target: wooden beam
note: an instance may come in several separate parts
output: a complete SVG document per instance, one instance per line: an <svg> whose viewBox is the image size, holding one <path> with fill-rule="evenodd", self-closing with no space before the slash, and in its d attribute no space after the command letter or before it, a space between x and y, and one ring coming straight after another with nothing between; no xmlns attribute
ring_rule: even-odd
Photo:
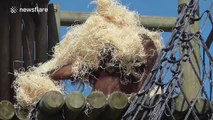
<svg viewBox="0 0 213 120"><path fill-rule="evenodd" d="M13 73L14 73L15 70L18 70L24 66L21 65L23 65L21 61L22 59L22 14L18 11L15 13L11 13L10 16L10 48L10 72ZM21 3L20 0L14 0L10 3L13 4L10 6L14 6L19 9L20 3ZM10 97L11 101L14 101L14 89L12 88L10 92ZM14 75L10 75L10 84L12 84L15 79Z"/></svg>
<svg viewBox="0 0 213 120"><path fill-rule="evenodd" d="M24 67L26 68L30 66L34 65L34 55L35 51L34 48L35 43L34 45L35 39L35 22L30 13L23 13L23 27L24 25L23 30L23 55Z"/></svg>
<svg viewBox="0 0 213 120"><path fill-rule="evenodd" d="M175 108L178 113L182 112L183 113L185 114L186 113L188 109L188 105L186 99L188 99L190 103L198 96L199 97L201 97L201 93L199 93L200 88L201 90L201 85L199 80L194 71L191 65L193 65L196 72L199 77L200 77L200 70L199 66L200 62L200 46L194 41L196 40L191 40L190 43L191 45L189 49L193 50L191 55L189 59L191 60L191 62L187 61L182 63L181 65L182 65L184 81L181 87L182 87L183 91L187 98L184 97L182 93L179 94L175 100ZM196 33L199 29L199 23L198 21L194 23L193 28L187 28L187 30L193 30L189 32L193 32ZM189 0L179 0L179 11L177 12L180 12L182 8L186 5ZM199 14L197 13L196 17L198 17ZM183 54L182 52L181 54Z"/></svg>
<svg viewBox="0 0 213 120"><path fill-rule="evenodd" d="M43 62L45 62L46 61L48 57L47 58L48 48L48 44L47 35L48 37L47 32L48 32L47 25L47 13L48 12L44 11L37 14L38 18L38 21L36 23L36 28L37 26L36 31L36 63ZM37 2L39 8L48 8L48 4L49 0L43 0L45 1L39 0L38 0L38 4Z"/></svg>
<svg viewBox="0 0 213 120"><path fill-rule="evenodd" d="M59 5L49 4L48 7L48 53L49 55L53 55L53 51L52 49L60 40L60 7ZM51 57L52 56L48 57L51 58Z"/></svg>
<svg viewBox="0 0 213 120"><path fill-rule="evenodd" d="M9 7L9 1L3 0L5 1L0 1L0 35L1 44L0 45L0 56L1 60L0 75L1 76L0 83L0 100L10 100L10 91L11 85L9 79L9 74L8 76L9 70L9 54L10 56L9 47L9 14L10 14Z"/></svg>
<svg viewBox="0 0 213 120"><path fill-rule="evenodd" d="M188 100L191 101L199 94L201 95L202 94L198 93L201 88L201 85L199 80L195 73L200 77L200 66L199 68L200 60L200 46L197 44L195 39L190 41L191 46L189 46L192 52L191 56L189 58L191 61L191 63L188 61L182 63L183 70L183 74L184 80L182 87L184 92L187 97ZM193 33L197 33L195 32L199 31L199 21L196 21L192 27L193 28L187 28L187 30ZM179 0L179 5L182 5L189 2L189 0ZM200 16L199 15L199 13L197 11L196 17ZM195 71L193 69L191 65L192 63L193 67L194 65ZM186 22L188 22L187 20Z"/></svg>
<svg viewBox="0 0 213 120"><path fill-rule="evenodd" d="M143 26L150 29L158 29L162 30L166 32L170 32L174 26L176 21L176 18L174 17L166 17L150 16L140 16L140 20ZM61 11L60 14L61 25L64 26L69 26L75 24L80 24L86 21L86 20L92 13L75 12Z"/></svg>
<svg viewBox="0 0 213 120"><path fill-rule="evenodd" d="M22 63L19 61L21 61L22 47L22 14L19 12L15 13L14 13L10 15L10 49L11 47L10 52L10 60L11 72L14 72L12 71L17 70L22 67ZM20 4L20 1L18 0L14 0L12 3L14 4L11 6L16 6L14 7L19 8ZM18 61L20 62L17 62Z"/></svg>

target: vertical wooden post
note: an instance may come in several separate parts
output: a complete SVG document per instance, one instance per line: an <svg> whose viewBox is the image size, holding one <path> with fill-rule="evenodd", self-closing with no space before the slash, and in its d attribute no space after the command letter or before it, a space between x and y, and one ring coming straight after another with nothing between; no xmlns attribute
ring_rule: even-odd
<svg viewBox="0 0 213 120"><path fill-rule="evenodd" d="M185 61L187 62L182 63L182 65L184 81L183 86L182 84L183 91L185 94L187 98L190 102L199 94L200 97L201 95L202 94L198 93L201 87L201 85L198 78L197 77L194 71L191 66L189 61ZM200 70L199 66L200 62L200 46L197 44L196 44L195 40L191 40L192 48L193 46L194 50L191 58L190 58L192 62L193 66L195 66L195 70L199 76L200 74ZM188 105L186 102L186 100L182 94L179 94L175 101L175 107L177 112L186 112L188 109ZM182 7L190 1L191 0L179 0L179 12L181 11ZM192 30L192 32L195 32L199 30L199 22L195 22L193 26L193 28L188 28L188 30ZM199 12L197 12L197 15L196 18L199 14Z"/></svg>
<svg viewBox="0 0 213 120"><path fill-rule="evenodd" d="M51 55L53 54L52 48L59 42L60 38L60 7L59 5L49 4L48 7L48 54ZM51 58L50 56L49 58Z"/></svg>
<svg viewBox="0 0 213 120"><path fill-rule="evenodd" d="M0 100L9 100L10 98L10 87L11 89L9 78L8 71L9 73L9 11L10 13L9 5L9 1L5 0L1 0L3 1L0 1L0 19L0 42L1 40L0 49L0 56L1 60L0 75L1 76L0 81Z"/></svg>
<svg viewBox="0 0 213 120"><path fill-rule="evenodd" d="M197 95L201 87L201 85L198 78L197 77L190 64L189 61L187 61L182 64L183 70L184 82L182 87L183 87L184 92L186 95L189 101L192 101ZM193 46L194 50L191 58L193 66L195 66L195 70L200 76L200 70L199 66L200 62L200 46L197 44L196 44L195 40L191 40L192 48ZM193 26L193 28L188 28L188 30L192 30L192 32L197 32L199 29L199 22L195 22ZM180 6L189 2L191 0L179 0L179 6ZM197 14L196 18L198 16L198 12ZM199 10L198 7L197 10ZM192 49L191 47L190 49Z"/></svg>
<svg viewBox="0 0 213 120"><path fill-rule="evenodd" d="M38 20L36 24L37 28L36 29L36 61L37 63L41 62L45 62L47 59L48 46L47 39L47 12L43 11L44 12L39 12L38 15ZM41 8L47 8L48 6L48 4L49 0L38 0L38 7Z"/></svg>
<svg viewBox="0 0 213 120"><path fill-rule="evenodd" d="M15 13L11 13L10 16L10 72L13 73L14 73L14 70L17 70L21 68L22 66L21 60L22 48L22 18L22 14L18 11ZM18 10L22 1L16 0L12 0L11 2L12 6L17 8ZM10 94L11 100L13 100L14 91L12 88ZM11 85L14 79L15 79L13 75L10 75L10 79Z"/></svg>
<svg viewBox="0 0 213 120"><path fill-rule="evenodd" d="M16 62L16 60L20 61L21 60L21 56L22 52L21 54L22 40L22 13L18 12L16 13L11 13L10 16L10 58L11 64L9 65L13 68L10 70L14 71L12 70L17 70L22 67L22 64L20 62ZM15 8L19 8L19 7L21 3L19 0L12 0L12 6L17 7Z"/></svg>
<svg viewBox="0 0 213 120"><path fill-rule="evenodd" d="M35 34L35 21L32 17L32 13L26 13L28 12L24 13L23 14L23 27L24 25L23 30L23 56L24 64L24 68L28 68L26 67L31 66L34 64L34 50ZM30 7L30 3L26 2L25 1L25 6L23 7Z"/></svg>

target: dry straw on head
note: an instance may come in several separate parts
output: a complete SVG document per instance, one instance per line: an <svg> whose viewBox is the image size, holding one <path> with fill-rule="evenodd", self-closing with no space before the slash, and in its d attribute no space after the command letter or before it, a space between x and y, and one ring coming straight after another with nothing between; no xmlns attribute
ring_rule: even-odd
<svg viewBox="0 0 213 120"><path fill-rule="evenodd" d="M49 61L36 67L32 68L26 72L17 73L17 78L15 82L16 94L18 102L22 105L29 105L33 103L38 100L38 98L46 92L52 90L60 91L60 87L58 86L49 78L47 73L51 71L55 71L63 66L72 63L72 68L73 76L79 76L84 77L91 69L96 70L99 66L100 60L104 59L100 52L105 50L107 45L113 46L112 61L119 61L121 67L130 69L125 69L124 73L127 74L131 72L131 69L135 62L136 61L142 64L145 64L147 55L144 51L143 40L140 36L144 34L151 38L159 52L162 47L161 38L160 34L157 32L152 32L148 30L141 26L138 15L134 12L130 12L127 8L121 5L115 0L96 0L98 10L94 14L90 16L84 24L80 25L73 26L71 30L66 35L63 41L54 47L54 54L53 58Z"/></svg>

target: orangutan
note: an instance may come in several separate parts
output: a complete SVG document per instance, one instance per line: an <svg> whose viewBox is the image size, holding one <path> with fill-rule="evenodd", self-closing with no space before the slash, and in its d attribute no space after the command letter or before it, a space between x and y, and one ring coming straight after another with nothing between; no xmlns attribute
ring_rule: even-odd
<svg viewBox="0 0 213 120"><path fill-rule="evenodd" d="M143 40L143 44L145 51L146 55L147 63L139 66L135 66L133 69L132 73L128 75L124 75L119 71L119 67L113 66L110 66L109 60L105 60L101 62L100 63L100 69L93 71L91 75L88 75L88 79L91 86L92 86L93 90L97 90L102 91L106 95L108 95L115 91L120 91L129 94L138 92L141 87L146 79L148 74L151 72L152 68L154 65L158 55L157 49L153 42L147 35L143 34L144 35L140 35ZM71 78L72 74L70 64L68 64L63 67L52 74L51 73L51 78L55 80L66 80ZM103 55L107 55L107 58L110 59L110 52L108 51L102 54ZM119 62L118 65L119 66Z"/></svg>

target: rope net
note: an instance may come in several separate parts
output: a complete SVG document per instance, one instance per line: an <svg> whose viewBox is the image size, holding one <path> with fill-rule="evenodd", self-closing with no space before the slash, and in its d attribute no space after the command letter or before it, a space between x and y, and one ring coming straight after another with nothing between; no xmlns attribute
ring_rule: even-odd
<svg viewBox="0 0 213 120"><path fill-rule="evenodd" d="M155 120L163 119L182 120L186 120L190 119L197 120L203 119L205 120L209 119L213 119L212 89L213 83L212 78L213 58L211 44L213 37L213 23L211 15L211 9L207 10L201 14L201 17L197 17L197 11L199 3L199 0L192 0L187 4L183 4L179 6L181 9L178 16L176 24L172 31L171 36L167 45L161 52L158 58L156 63L148 77L145 83L132 101L128 109L121 119L126 120L148 120L146 119ZM207 39L204 38L202 34L202 30L197 30L193 28L198 22L203 20L204 19L203 25L205 25L207 21L210 22L211 27L211 31Z"/></svg>

